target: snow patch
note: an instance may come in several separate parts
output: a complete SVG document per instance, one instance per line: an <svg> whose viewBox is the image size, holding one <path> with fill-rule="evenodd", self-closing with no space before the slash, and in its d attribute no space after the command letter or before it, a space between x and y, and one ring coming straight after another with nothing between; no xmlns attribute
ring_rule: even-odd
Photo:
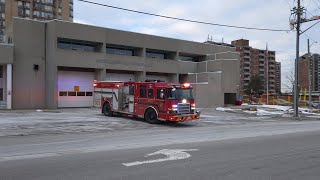
<svg viewBox="0 0 320 180"><path fill-rule="evenodd" d="M229 108L228 108L219 107L215 109L218 111L223 111L221 112L230 111L235 111L233 109Z"/></svg>

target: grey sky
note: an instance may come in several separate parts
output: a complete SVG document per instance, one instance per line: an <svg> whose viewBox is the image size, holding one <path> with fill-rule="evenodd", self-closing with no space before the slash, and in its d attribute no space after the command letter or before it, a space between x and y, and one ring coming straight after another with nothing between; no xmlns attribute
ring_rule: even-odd
<svg viewBox="0 0 320 180"><path fill-rule="evenodd" d="M74 21L76 22L111 28L156 35L200 42L206 41L208 34L212 35L214 41L221 41L223 37L225 42L229 43L233 40L242 38L249 39L252 47L264 49L267 43L270 50L276 51L276 60L282 63L282 84L288 83L285 76L293 67L295 55L295 32L272 32L245 30L205 25L166 19L127 12L109 8L84 3L74 0ZM120 7L163 15L216 23L264 28L285 29L289 29L289 25L290 9L295 5L293 0L270 0L266 1L256 0L203 0L199 1L195 0L129 0L92 0L92 1ZM320 15L320 0L303 0L302 5L306 7L308 11L307 16L316 15ZM320 23L306 33L306 34L319 43L312 46L311 51L315 53L320 53ZM307 36L301 35L301 54L306 53L307 49ZM307 23L302 26L304 30L313 23Z"/></svg>

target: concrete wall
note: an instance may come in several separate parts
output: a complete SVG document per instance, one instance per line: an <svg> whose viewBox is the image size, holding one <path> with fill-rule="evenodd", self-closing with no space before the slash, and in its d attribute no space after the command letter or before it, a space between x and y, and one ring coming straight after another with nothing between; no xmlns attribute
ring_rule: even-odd
<svg viewBox="0 0 320 180"><path fill-rule="evenodd" d="M223 74L219 70L219 72L202 73L196 74L191 74L190 77L193 80L197 79L197 82L193 82L192 85L195 90L194 95L195 95L197 107L202 108L207 107L211 107L220 106L224 104L224 93L222 89L223 77L222 79ZM196 78L194 77L197 76Z"/></svg>
<svg viewBox="0 0 320 180"><path fill-rule="evenodd" d="M240 57L239 53L231 52L227 52L225 53L219 53L206 56L208 60L197 64L197 73L189 75L189 80L193 83L195 83L194 88L195 86L196 91L195 95L197 99L197 107L207 107L220 106L224 104L224 93L235 93L239 95L240 73Z"/></svg>
<svg viewBox="0 0 320 180"><path fill-rule="evenodd" d="M12 45L0 44L0 64L4 64L2 65L8 64L12 64L13 62L13 49L14 49Z"/></svg>
<svg viewBox="0 0 320 180"><path fill-rule="evenodd" d="M44 108L45 106L45 87L46 83L45 78L45 41L44 37L45 33L45 28L44 30L45 23L16 19L16 21L13 21L13 32L14 36L13 40L14 48L14 58L13 71L13 87L12 91L13 95L12 103L13 105L13 109ZM34 64L39 66L38 71L34 70Z"/></svg>
<svg viewBox="0 0 320 180"><path fill-rule="evenodd" d="M13 32L14 54L13 89L13 109L41 108L48 108L53 109L57 108L58 94L57 75L59 67L95 68L95 76L97 80L104 80L106 75L106 70L121 70L130 71L134 73L137 80L144 80L146 77L146 73L164 73L168 74L170 80L176 82L179 80L179 74L184 74L202 72L206 72L198 75L199 80L209 82L208 86L200 86L195 87L197 99L203 100L203 107L215 104L223 104L222 94L226 92L234 92L237 81L235 75L238 71L233 68L240 65L236 61L230 60L238 57L234 54L235 48L174 39L142 34L90 26L60 21L51 21L47 23L30 20L18 19L14 19L13 24ZM64 38L102 43L99 52L86 52L74 50L57 49L57 38ZM136 48L139 56L126 56L106 54L106 44L112 44L130 46ZM177 58L179 53L192 54L202 56L210 54L210 60L214 56L214 61L201 62L201 63L181 61ZM170 52L170 59L152 59L145 57L145 53L146 49L155 49ZM33 69L33 65L39 65L39 71ZM207 93L212 93L208 99ZM0 52L4 50L0 45Z"/></svg>

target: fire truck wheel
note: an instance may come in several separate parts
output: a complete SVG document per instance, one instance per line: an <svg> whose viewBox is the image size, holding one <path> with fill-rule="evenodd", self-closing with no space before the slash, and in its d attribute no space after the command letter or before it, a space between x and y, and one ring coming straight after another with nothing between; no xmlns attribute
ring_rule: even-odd
<svg viewBox="0 0 320 180"><path fill-rule="evenodd" d="M103 112L105 116L109 116L109 117L113 116L113 112L112 111L109 103L105 103L103 107Z"/></svg>
<svg viewBox="0 0 320 180"><path fill-rule="evenodd" d="M156 112L152 109L151 108L149 109L145 112L145 119L148 123L153 124L157 124L161 122L158 120Z"/></svg>

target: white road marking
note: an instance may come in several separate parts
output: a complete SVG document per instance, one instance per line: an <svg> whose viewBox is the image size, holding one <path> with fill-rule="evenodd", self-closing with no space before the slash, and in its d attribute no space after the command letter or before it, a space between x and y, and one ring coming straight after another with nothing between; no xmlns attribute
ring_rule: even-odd
<svg viewBox="0 0 320 180"><path fill-rule="evenodd" d="M153 160L139 161L128 163L123 163L123 165L128 167L133 166L145 164L156 163L160 162L178 160L185 159L191 157L191 155L190 154L185 152L186 151L196 151L199 149L165 149L152 153L148 154L144 157L150 157L150 156L162 154L167 156L166 158L158 159Z"/></svg>

